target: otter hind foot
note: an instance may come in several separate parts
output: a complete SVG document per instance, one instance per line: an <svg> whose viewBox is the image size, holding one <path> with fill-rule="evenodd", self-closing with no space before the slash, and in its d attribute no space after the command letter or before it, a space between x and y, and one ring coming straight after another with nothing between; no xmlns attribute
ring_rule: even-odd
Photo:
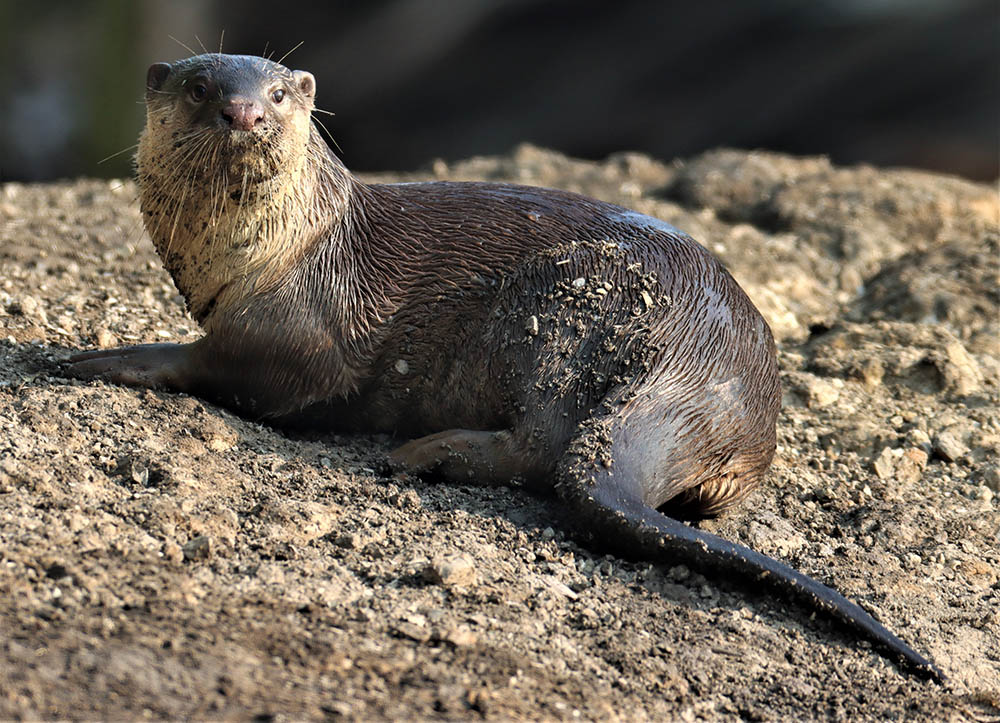
<svg viewBox="0 0 1000 723"><path fill-rule="evenodd" d="M392 451L389 456L392 466L417 474L432 472L440 475L451 482L491 485L507 484L514 479L528 477L530 471L523 455L519 454L512 444L512 434L508 431L484 431L452 429L412 440Z"/></svg>

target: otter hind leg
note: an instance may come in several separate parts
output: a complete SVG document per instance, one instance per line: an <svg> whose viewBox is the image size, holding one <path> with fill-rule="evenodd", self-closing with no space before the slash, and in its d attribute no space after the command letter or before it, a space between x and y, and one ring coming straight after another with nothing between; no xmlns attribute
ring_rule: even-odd
<svg viewBox="0 0 1000 723"><path fill-rule="evenodd" d="M776 560L666 516L654 508L659 502L655 494L651 500L647 481L643 479L652 462L664 462L656 455L644 458L642 449L653 449L648 439L639 443L621 418L613 416L602 420L590 420L573 441L556 474L558 493L577 511L579 528L593 532L599 542L625 557L669 564L684 562L706 573L721 573L724 579L739 578L754 586L765 584L806 608L836 620L858 636L871 642L903 668L921 677L941 682L945 677L934 665L889 631L858 605L832 589Z"/></svg>
<svg viewBox="0 0 1000 723"><path fill-rule="evenodd" d="M510 431L487 431L452 429L412 440L392 451L389 456L392 465L413 473L434 472L451 481L484 485L508 484L511 480L535 478L537 472L530 456L519 453Z"/></svg>

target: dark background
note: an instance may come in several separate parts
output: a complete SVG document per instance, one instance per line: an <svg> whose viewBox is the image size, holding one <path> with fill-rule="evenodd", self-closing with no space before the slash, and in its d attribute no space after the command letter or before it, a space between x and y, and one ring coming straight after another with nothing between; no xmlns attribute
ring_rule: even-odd
<svg viewBox="0 0 1000 723"><path fill-rule="evenodd" d="M100 164L101 159L134 144L143 120L141 102L146 67L154 61L177 59L205 46L231 52L283 55L298 45L285 64L316 73L319 106L337 114L321 117L355 170L414 169L433 160L506 152L523 140L593 159L621 150L641 150L665 160L722 145L829 155L835 162L922 167L989 181L998 176L1000 113L1000 4L995 0L666 0L661 2L574 0L383 0L311 3L288 0L141 2L0 1L0 180L39 180L81 175L120 176L130 174L130 151Z"/></svg>

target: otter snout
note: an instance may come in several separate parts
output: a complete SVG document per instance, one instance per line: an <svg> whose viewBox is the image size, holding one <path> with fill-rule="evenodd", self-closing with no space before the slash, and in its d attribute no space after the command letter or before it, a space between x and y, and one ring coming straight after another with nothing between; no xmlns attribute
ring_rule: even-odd
<svg viewBox="0 0 1000 723"><path fill-rule="evenodd" d="M251 131L264 120L264 110L262 105L256 101L239 98L225 100L220 112L221 116L232 130Z"/></svg>

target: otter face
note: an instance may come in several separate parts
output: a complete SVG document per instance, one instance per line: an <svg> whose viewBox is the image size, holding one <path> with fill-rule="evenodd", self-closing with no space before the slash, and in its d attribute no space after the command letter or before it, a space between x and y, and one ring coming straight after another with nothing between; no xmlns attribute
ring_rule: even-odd
<svg viewBox="0 0 1000 723"><path fill-rule="evenodd" d="M198 179L227 187L238 185L244 187L296 168L305 156L311 125L310 117L315 94L315 77L306 71L292 71L279 64L260 57L205 54L172 63L156 63L148 69L146 91L147 121L143 136L156 141L159 162L198 169Z"/></svg>

